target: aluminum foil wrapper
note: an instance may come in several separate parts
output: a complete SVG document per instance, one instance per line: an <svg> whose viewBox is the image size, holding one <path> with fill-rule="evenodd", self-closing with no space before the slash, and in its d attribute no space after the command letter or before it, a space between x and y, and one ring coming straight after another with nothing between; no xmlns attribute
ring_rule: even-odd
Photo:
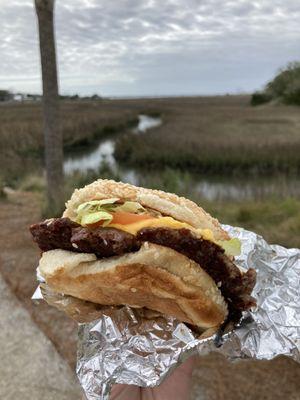
<svg viewBox="0 0 300 400"><path fill-rule="evenodd" d="M143 387L152 387L157 385L177 366L192 354L197 352L201 355L214 351L220 352L231 360L246 358L269 360L279 355L287 355L300 363L300 249L287 249L280 246L267 244L263 238L249 231L229 226L224 226L231 236L239 238L242 243L242 251L240 256L236 258L236 264L240 267L247 269L251 267L257 270L257 283L252 294L257 300L257 308L244 314L239 324L233 328L229 326L226 331L216 332L209 330L201 334L192 330L184 324L172 318L147 310L124 307L104 307L53 292L44 284L40 285L43 298L50 304L64 311L79 322L77 374L88 400L108 400L111 387L114 383L134 384ZM36 291L35 298L40 298L40 294Z"/></svg>

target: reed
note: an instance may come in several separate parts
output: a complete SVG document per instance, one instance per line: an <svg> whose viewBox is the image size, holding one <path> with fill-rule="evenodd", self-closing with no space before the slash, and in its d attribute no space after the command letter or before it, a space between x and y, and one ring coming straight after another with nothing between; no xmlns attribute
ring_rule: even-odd
<svg viewBox="0 0 300 400"><path fill-rule="evenodd" d="M5 179L10 182L18 178L23 172L28 173L40 166L43 153L43 137L41 104L37 103L29 103L19 104L9 103L0 106L0 169ZM129 107L117 107L108 101L87 102L82 101L78 102L61 102L61 118L64 146L66 152L78 147L85 147L106 136L115 134L121 131L123 132L137 122L137 117L140 111Z"/></svg>
<svg viewBox="0 0 300 400"><path fill-rule="evenodd" d="M145 135L138 135L131 134L120 136L117 141L115 156L118 160L127 165L151 168L162 168L166 166L208 174L237 174L252 173L267 174L279 172L298 173L300 169L300 113L298 107L293 107L269 105L253 108L242 98L236 98L236 102L229 98L225 97L205 102L201 99L186 99L160 104L164 115L164 124Z"/></svg>

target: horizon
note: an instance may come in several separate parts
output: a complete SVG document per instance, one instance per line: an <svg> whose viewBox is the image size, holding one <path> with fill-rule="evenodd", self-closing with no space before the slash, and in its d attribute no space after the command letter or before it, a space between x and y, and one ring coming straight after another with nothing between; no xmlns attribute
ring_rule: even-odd
<svg viewBox="0 0 300 400"><path fill-rule="evenodd" d="M204 97L202 98L209 97L207 98L215 97L219 97L242 96L250 96L254 93L239 92L241 93L226 93L196 94L176 94L148 95L132 96L128 95L118 96L119 95L111 96L103 96L99 93L93 93L89 95L81 95L77 93L63 93L59 92L59 96L65 96L70 97L78 95L80 99L86 98L90 98L95 95L99 97L99 99L110 100L118 99L122 100L131 99L157 99L180 98L193 98ZM0 90L6 90L10 93L14 95L41 96L43 96L43 92L35 93L31 92L12 91L9 89L0 87Z"/></svg>

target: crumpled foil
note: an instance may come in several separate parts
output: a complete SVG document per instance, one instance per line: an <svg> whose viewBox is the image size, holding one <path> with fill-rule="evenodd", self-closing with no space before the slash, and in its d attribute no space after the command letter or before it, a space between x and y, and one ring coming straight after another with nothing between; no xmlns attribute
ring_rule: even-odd
<svg viewBox="0 0 300 400"><path fill-rule="evenodd" d="M239 238L242 244L242 251L240 256L236 258L236 265L246 269L253 267L257 272L257 283L252 294L257 300L257 308L244 314L239 324L233 328L228 326L226 333L207 330L201 335L173 318L161 315L152 311L127 307L104 307L67 296L53 292L43 282L40 286L43 297L48 303L64 311L79 322L77 374L88 400L108 400L111 387L114 383L134 384L143 387L152 387L157 385L177 366L192 354L197 352L201 355L214 351L220 352L231 360L246 358L269 360L279 355L287 355L300 363L300 249L288 249L275 245L270 245L261 237L244 229L224 226L231 236ZM33 298L37 299L41 297L38 291Z"/></svg>

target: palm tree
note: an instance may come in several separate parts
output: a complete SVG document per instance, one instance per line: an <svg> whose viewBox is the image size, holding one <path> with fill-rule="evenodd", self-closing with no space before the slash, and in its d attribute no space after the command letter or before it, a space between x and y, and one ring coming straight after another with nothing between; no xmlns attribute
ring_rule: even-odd
<svg viewBox="0 0 300 400"><path fill-rule="evenodd" d="M38 21L40 50L43 88L43 108L44 130L45 160L47 180L48 210L57 213L61 209L63 202L63 150L62 133L60 128L58 87L55 44L54 29L54 0L35 0L35 5Z"/></svg>

